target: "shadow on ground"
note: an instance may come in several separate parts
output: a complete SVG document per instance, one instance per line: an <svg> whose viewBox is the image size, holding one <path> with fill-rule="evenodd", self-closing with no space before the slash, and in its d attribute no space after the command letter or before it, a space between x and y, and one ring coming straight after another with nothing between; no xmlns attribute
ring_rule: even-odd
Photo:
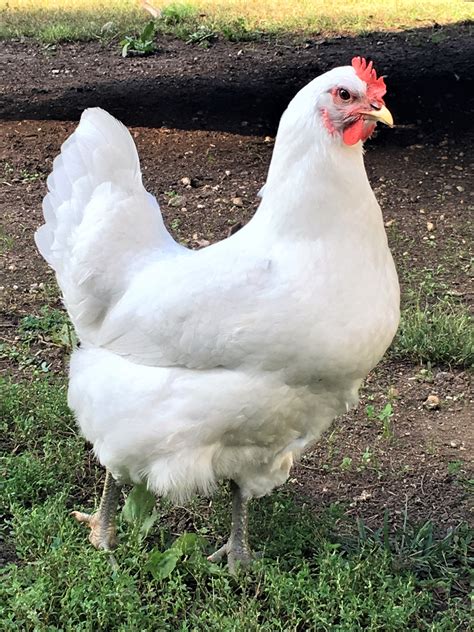
<svg viewBox="0 0 474 632"><path fill-rule="evenodd" d="M309 80L335 66L349 63L353 55L363 55L374 60L377 69L387 77L388 90L387 101L400 128L389 136L391 143L404 145L415 142L420 130L435 141L444 127L454 134L465 134L472 127L472 97L474 40L471 36L472 24L460 24L441 28L426 28L395 33L373 33L363 37L315 38L297 42L284 41L235 43L219 41L207 49L162 37L158 41L159 51L151 57L122 59L115 44L107 48L97 43L62 44L53 49L33 42L5 42L0 74L4 88L2 119L7 120L77 120L85 107L102 106L130 126L171 127L181 129L205 129L247 134L274 133L281 113L293 95Z"/></svg>

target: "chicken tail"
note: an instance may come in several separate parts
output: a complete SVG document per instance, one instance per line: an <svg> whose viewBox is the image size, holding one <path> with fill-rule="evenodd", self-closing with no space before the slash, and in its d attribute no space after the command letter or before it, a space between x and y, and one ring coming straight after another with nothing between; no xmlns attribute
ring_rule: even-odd
<svg viewBox="0 0 474 632"><path fill-rule="evenodd" d="M130 282L130 276L137 273L145 263L164 251L178 247L165 228L158 203L143 187L138 156L135 145L127 129L104 110L93 108L85 111L76 130L63 145L59 156L55 159L52 172L47 180L48 192L43 202L44 225L36 231L35 240L39 251L54 270L64 298L64 302L81 340L90 338L99 327L110 307L120 299Z"/></svg>

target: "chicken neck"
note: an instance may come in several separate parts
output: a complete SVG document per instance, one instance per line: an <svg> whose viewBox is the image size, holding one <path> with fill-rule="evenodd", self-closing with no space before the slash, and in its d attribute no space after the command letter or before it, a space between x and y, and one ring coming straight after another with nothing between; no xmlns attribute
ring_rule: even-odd
<svg viewBox="0 0 474 632"><path fill-rule="evenodd" d="M375 200L365 170L361 142L349 148L322 134L320 140L315 142L313 133L306 138L299 135L293 136L284 129L278 133L266 184L263 190L261 203L254 218L249 224L272 236L282 236L286 238L309 239L321 237L329 231L339 231L346 225L364 225L367 220L367 207L376 209L378 205L366 204L367 200Z"/></svg>

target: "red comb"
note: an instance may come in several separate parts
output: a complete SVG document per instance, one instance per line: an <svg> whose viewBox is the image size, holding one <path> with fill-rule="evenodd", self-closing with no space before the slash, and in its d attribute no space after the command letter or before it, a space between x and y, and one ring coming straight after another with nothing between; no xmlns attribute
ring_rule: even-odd
<svg viewBox="0 0 474 632"><path fill-rule="evenodd" d="M368 64L364 58L358 57L354 57L352 60L352 65L358 77L363 81L367 83L367 91L369 99L382 100L382 99L386 92L386 86L383 77L378 78L375 69L373 69L373 63L371 60Z"/></svg>

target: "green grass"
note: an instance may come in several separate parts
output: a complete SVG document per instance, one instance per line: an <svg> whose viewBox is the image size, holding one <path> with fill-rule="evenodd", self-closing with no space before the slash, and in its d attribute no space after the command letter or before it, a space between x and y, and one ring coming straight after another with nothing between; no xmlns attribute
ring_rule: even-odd
<svg viewBox="0 0 474 632"><path fill-rule="evenodd" d="M225 489L217 494L210 513L207 505L197 501L188 507L186 521L198 535L181 547L174 567L164 579L156 579L156 561L174 555L178 545L173 543L183 521L166 503L158 506L158 519L146 538L124 519L119 522L120 545L115 555L119 567L113 569L106 555L89 547L85 530L67 515L72 508L90 509L96 495L98 472L82 439L78 437L65 401L65 382L40 375L28 382L1 382L1 424L6 448L3 460L3 535L14 560L5 567L1 585L2 621L4 629L29 631L80 630L260 631L291 631L310 629L325 631L373 631L426 630L450 632L467 629L468 551L471 535L465 526L437 540L430 522L415 529L406 524L401 534L389 535L386 523L375 533L342 520L341 509L333 507L317 518L283 490L252 505L251 530L254 546L266 554L249 572L234 579L223 567L206 562L205 553L227 534L229 506Z"/></svg>
<svg viewBox="0 0 474 632"><path fill-rule="evenodd" d="M375 30L391 30L443 24L472 19L474 15L472 4L461 0L390 0L384 3L373 0L336 0L329 5L322 0L303 0L297 3L292 0L273 1L269 0L188 0L184 2L156 2L156 8L161 9L161 16L156 20L157 32L171 34L191 42L209 41L215 34L233 40L253 39L264 34L276 35L290 32L336 34L340 33L357 34ZM137 36L151 16L133 0L114 0L106 1L80 0L0 0L0 38L31 37L50 43L67 41L120 38L126 35Z"/></svg>
<svg viewBox="0 0 474 632"><path fill-rule="evenodd" d="M448 365L452 367L472 367L474 363L474 332L472 318L467 308L445 298L432 305L416 305L403 310L399 330L392 347L394 357L405 358L434 365Z"/></svg>
<svg viewBox="0 0 474 632"><path fill-rule="evenodd" d="M9 235L4 227L0 223L0 255L10 251L14 244L14 239Z"/></svg>
<svg viewBox="0 0 474 632"><path fill-rule="evenodd" d="M445 280L448 276L444 267L440 265L433 269L425 268L418 270L400 271L403 280L401 321L399 329L391 349L391 356L434 365L448 365L452 367L472 367L474 363L474 330L469 307L455 294L449 290L449 286Z"/></svg>

